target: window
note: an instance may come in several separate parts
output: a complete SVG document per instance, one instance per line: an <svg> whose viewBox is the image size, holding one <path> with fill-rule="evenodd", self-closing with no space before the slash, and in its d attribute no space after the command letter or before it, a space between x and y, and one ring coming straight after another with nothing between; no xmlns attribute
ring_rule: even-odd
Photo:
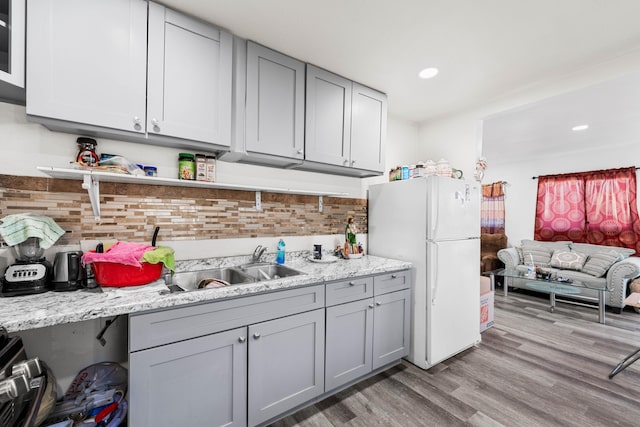
<svg viewBox="0 0 640 427"><path fill-rule="evenodd" d="M548 241L567 240L578 242L631 248L640 254L640 222L638 218L636 192L636 171L634 167L628 168L539 177L534 234L536 240Z"/></svg>

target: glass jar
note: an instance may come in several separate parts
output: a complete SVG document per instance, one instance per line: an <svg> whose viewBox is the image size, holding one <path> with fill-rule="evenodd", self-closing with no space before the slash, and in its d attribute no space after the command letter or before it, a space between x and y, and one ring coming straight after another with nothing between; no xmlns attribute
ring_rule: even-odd
<svg viewBox="0 0 640 427"><path fill-rule="evenodd" d="M97 166L99 162L99 158L95 150L97 143L94 139L90 138L82 137L77 138L77 142L79 146L79 151L77 155L76 161L83 165L92 167Z"/></svg>
<svg viewBox="0 0 640 427"><path fill-rule="evenodd" d="M179 153L178 168L178 178L185 180L195 180L196 174L195 156L190 153Z"/></svg>

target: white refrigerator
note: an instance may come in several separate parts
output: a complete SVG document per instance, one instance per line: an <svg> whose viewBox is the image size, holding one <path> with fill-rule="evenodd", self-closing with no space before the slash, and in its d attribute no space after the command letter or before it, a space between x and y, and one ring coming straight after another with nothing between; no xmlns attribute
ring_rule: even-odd
<svg viewBox="0 0 640 427"><path fill-rule="evenodd" d="M439 176L425 177L374 185L369 188L368 247L369 254L413 262L414 269L412 292L412 340L408 360L425 370L480 342L479 324L480 320L479 287L480 265L480 209L481 187L479 183Z"/></svg>

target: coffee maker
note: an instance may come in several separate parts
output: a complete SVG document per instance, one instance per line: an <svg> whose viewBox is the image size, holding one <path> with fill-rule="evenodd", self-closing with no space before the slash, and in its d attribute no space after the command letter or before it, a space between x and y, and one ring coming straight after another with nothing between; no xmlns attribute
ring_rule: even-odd
<svg viewBox="0 0 640 427"><path fill-rule="evenodd" d="M43 257L44 249L40 247L39 239L35 237L30 237L23 242L10 247L17 261L6 268L4 274L1 279L1 285L0 296L13 296L34 294L46 292L48 289L48 282L51 276L51 264Z"/></svg>

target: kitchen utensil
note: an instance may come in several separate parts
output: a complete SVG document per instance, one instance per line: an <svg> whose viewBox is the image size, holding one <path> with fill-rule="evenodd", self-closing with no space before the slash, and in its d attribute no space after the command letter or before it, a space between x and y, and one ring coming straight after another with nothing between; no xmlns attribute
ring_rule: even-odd
<svg viewBox="0 0 640 427"><path fill-rule="evenodd" d="M154 231L151 243L151 246L155 247L156 245L157 238L160 228L159 226L156 226Z"/></svg>
<svg viewBox="0 0 640 427"><path fill-rule="evenodd" d="M42 255L44 251L40 246L38 238L30 237L23 242L13 246L11 248L16 258L16 262L5 269L4 275L0 280L2 286L0 294L3 296L13 296L33 294L45 292L48 290L47 283L51 273L51 265Z"/></svg>
<svg viewBox="0 0 640 427"><path fill-rule="evenodd" d="M74 291L86 287L86 272L81 263L82 251L70 251L68 252L58 252L55 257L53 269L53 277L50 286L52 291Z"/></svg>

